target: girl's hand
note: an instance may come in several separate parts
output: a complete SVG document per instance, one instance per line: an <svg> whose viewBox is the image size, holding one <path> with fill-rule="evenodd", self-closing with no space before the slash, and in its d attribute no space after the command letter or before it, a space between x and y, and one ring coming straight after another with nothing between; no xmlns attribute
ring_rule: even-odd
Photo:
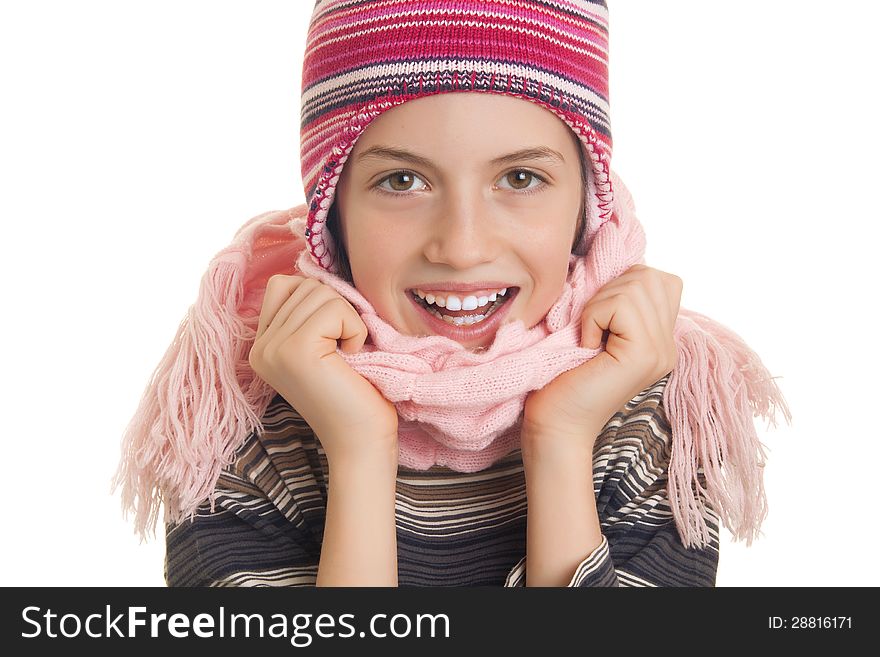
<svg viewBox="0 0 880 657"><path fill-rule="evenodd" d="M255 341L249 354L249 362L254 371L293 406L318 436L329 458L331 454L396 449L398 424L396 408L370 382L353 370L337 352L337 341L341 341L341 349L350 354L361 349L369 333L355 308L332 288L312 278L276 274L269 278L263 302Z"/></svg>
<svg viewBox="0 0 880 657"><path fill-rule="evenodd" d="M561 374L543 388L529 393L524 407L523 440L541 440L540 436L558 436L581 442L595 440L609 419L637 394L670 372L677 362L677 348L673 336L674 324L679 311L683 282L679 277L644 265L635 265L598 290L585 306L582 316L581 348L600 348L604 333L608 333L605 349L590 360Z"/></svg>

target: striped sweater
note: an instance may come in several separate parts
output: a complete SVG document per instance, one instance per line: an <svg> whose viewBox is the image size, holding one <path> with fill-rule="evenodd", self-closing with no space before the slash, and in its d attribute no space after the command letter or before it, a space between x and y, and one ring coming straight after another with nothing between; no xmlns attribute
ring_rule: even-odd
<svg viewBox="0 0 880 657"><path fill-rule="evenodd" d="M206 501L193 518L166 527L165 576L168 586L315 586L320 555L327 499L328 465L322 446L305 421L280 395L276 395L263 416L264 431L251 434L217 481L214 511ZM707 510L711 542L707 547L686 549L680 541L668 502L666 482L672 435L661 403L668 375L635 397L610 419L595 442L592 480L603 537L600 545L579 563L567 586L714 586L719 553L717 513ZM437 465L423 472L399 466L396 491L396 524L398 551L398 582L400 586L525 586L527 497L521 452L517 449L482 471L462 474Z"/></svg>

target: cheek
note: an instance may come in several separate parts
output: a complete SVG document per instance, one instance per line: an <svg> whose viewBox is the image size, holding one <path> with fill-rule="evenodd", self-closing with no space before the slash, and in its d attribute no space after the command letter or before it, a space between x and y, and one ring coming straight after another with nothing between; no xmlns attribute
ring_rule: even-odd
<svg viewBox="0 0 880 657"><path fill-rule="evenodd" d="M348 258L354 284L357 289L373 306L382 318L394 324L396 315L394 292L405 257L398 240L386 234L381 230L361 231L352 226L347 236L349 241ZM366 219L364 225L370 225Z"/></svg>
<svg viewBox="0 0 880 657"><path fill-rule="evenodd" d="M547 203L534 210L523 224L527 229L518 234L514 240L522 248L532 252L543 252L545 259L560 253L570 254L573 234L575 233L580 217L579 209L580 205L575 199L575 204L561 194L556 194L548 198Z"/></svg>
<svg viewBox="0 0 880 657"><path fill-rule="evenodd" d="M553 285L564 279L567 274L569 260L571 253L571 233L574 229L573 225L558 226L545 226L529 234L524 234L519 243L518 249L523 260L532 271L537 283L541 283Z"/></svg>
<svg viewBox="0 0 880 657"><path fill-rule="evenodd" d="M348 254L354 276L359 271L365 274L370 273L373 278L381 277L392 278L406 257L404 253L405 245L398 237L387 233L378 228L370 231L353 231L349 236L349 243Z"/></svg>
<svg viewBox="0 0 880 657"><path fill-rule="evenodd" d="M570 234L564 234L562 230L556 231L539 231L534 240L522 244L527 250L520 250L521 258L528 270L534 286L521 311L531 326L541 321L559 298L563 290L568 274L571 241Z"/></svg>

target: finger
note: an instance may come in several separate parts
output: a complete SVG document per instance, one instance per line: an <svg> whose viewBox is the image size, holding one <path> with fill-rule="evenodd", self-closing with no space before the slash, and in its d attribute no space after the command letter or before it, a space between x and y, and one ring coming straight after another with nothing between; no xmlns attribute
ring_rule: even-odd
<svg viewBox="0 0 880 657"><path fill-rule="evenodd" d="M334 290L312 278L306 278L295 288L283 302L266 328L266 332L270 341L274 339L272 336L284 326L291 315L303 302L318 291L322 289L324 294L336 294ZM319 304L314 304L312 308L317 308Z"/></svg>
<svg viewBox="0 0 880 657"><path fill-rule="evenodd" d="M645 273L638 279L632 281L626 292L637 306L645 321L646 327L650 333L652 339L659 344L661 336L668 331L670 310L668 304L668 298L665 287L659 272L655 270L651 273Z"/></svg>
<svg viewBox="0 0 880 657"><path fill-rule="evenodd" d="M641 279L633 282L627 293L644 320L645 335L641 344L650 350L645 352L646 359L650 355L658 360L658 364L662 366L663 372L651 374L653 380L668 373L672 367L667 368L667 363L677 356L672 338L674 321L677 313L670 305L667 289L667 280L673 276L657 269L645 273Z"/></svg>
<svg viewBox="0 0 880 657"><path fill-rule="evenodd" d="M262 302L255 340L263 335L280 308L297 288L308 279L301 276L272 275L268 280Z"/></svg>
<svg viewBox="0 0 880 657"><path fill-rule="evenodd" d="M588 313L587 309L582 316L581 329L581 347L591 349L600 349L604 335L604 329L597 324L597 319L592 309Z"/></svg>
<svg viewBox="0 0 880 657"><path fill-rule="evenodd" d="M651 352L661 359L670 352L671 337L677 312L670 306L666 280L670 275L655 269L629 291L645 321L645 340L644 345L650 345Z"/></svg>
<svg viewBox="0 0 880 657"><path fill-rule="evenodd" d="M679 305L675 299L671 290L675 286L674 279L679 278L659 270L655 270L643 276L638 283L633 285L632 294L638 301L648 322L648 328L654 331L658 344L661 344L667 335L671 334L678 313Z"/></svg>
<svg viewBox="0 0 880 657"><path fill-rule="evenodd" d="M642 267L632 272L634 276L629 277L623 288L624 293L635 301L646 322L647 329L651 332L651 337L659 347L663 344L665 336L671 333L678 313L678 305L670 297L670 285L674 286L674 280L679 278L671 274L650 267Z"/></svg>
<svg viewBox="0 0 880 657"><path fill-rule="evenodd" d="M281 308L266 333L267 349L277 348L291 336L301 330L311 315L315 314L328 302L336 298L340 298L337 292L328 286L318 283L317 285L311 286L302 285ZM337 336L321 336L333 339ZM282 316L286 311L286 316L282 321Z"/></svg>
<svg viewBox="0 0 880 657"><path fill-rule="evenodd" d="M340 296L340 300L347 306L347 310L343 309L343 322L339 339L340 341L340 348L347 353L354 353L360 351L369 335L366 326L356 309L345 299Z"/></svg>
<svg viewBox="0 0 880 657"><path fill-rule="evenodd" d="M305 344L314 348L320 357L325 357L334 353L337 348L337 340L341 342L341 349L349 353L358 351L363 345L367 336L366 327L361 318L347 300L338 295L333 298L327 299L313 312L306 318L301 327L302 334L307 340Z"/></svg>
<svg viewBox="0 0 880 657"><path fill-rule="evenodd" d="M581 346L588 348L597 349L601 346L604 331L608 331L608 341L612 338L612 334L625 341L636 341L646 333L645 321L636 305L624 293L619 293L597 302L590 301L585 308L582 318L582 335Z"/></svg>
<svg viewBox="0 0 880 657"><path fill-rule="evenodd" d="M610 299L601 299L596 302L595 297L585 306L581 320L581 348L598 349L601 347L609 318L607 304L609 304Z"/></svg>

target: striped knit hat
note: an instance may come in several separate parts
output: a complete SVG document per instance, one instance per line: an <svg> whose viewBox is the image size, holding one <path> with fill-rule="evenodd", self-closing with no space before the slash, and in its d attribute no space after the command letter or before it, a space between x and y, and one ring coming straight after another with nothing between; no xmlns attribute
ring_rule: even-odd
<svg viewBox="0 0 880 657"><path fill-rule="evenodd" d="M612 191L610 176L611 139L608 98L608 12L605 2L592 0L318 0L313 11L304 55L301 108L301 166L308 213L306 235L313 259L330 273L340 273L337 248L326 224L342 169L358 137L379 114L407 101L433 94L458 91L483 91L510 95L534 102L558 115L579 137L585 162L590 164L586 175L584 231L572 252L584 256L598 228L611 217Z"/></svg>

